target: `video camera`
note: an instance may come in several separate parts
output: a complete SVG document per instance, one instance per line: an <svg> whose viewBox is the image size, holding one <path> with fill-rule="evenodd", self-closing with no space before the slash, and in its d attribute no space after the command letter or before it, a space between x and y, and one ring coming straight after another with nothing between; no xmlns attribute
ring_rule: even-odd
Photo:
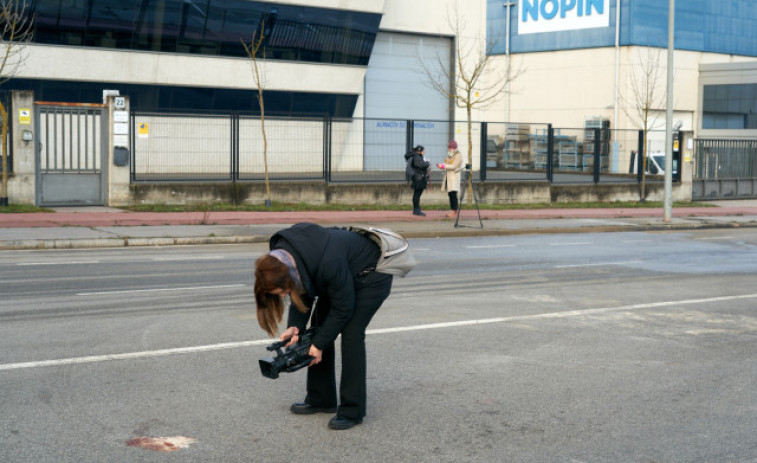
<svg viewBox="0 0 757 463"><path fill-rule="evenodd" d="M280 372L294 372L309 365L314 357L310 356L309 352L315 330L312 328L307 330L299 336L298 342L288 347L282 353L282 349L290 340L278 341L266 347L267 351L276 351L277 356L274 358L264 358L259 360L260 369L263 376L269 378L274 379L278 378Z"/></svg>

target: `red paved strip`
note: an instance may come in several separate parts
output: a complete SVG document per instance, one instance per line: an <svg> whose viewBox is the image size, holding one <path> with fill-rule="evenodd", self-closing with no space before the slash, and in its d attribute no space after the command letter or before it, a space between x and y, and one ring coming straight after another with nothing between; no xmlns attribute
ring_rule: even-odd
<svg viewBox="0 0 757 463"><path fill-rule="evenodd" d="M236 225L283 224L310 221L322 223L397 222L407 222L443 220L447 211L426 211L427 217L421 218L412 215L409 211L313 211L309 212L208 212L149 213L133 212L65 212L43 213L12 213L0 214L0 228L78 226L91 227L122 226L201 225ZM607 209L549 209L517 210L480 210L481 218L501 220L512 219L606 218L663 217L663 208L643 208L635 209L609 208ZM757 215L757 207L705 207L703 208L674 208L672 212L674 217L721 216ZM472 219L477 217L476 210L464 209L460 218Z"/></svg>

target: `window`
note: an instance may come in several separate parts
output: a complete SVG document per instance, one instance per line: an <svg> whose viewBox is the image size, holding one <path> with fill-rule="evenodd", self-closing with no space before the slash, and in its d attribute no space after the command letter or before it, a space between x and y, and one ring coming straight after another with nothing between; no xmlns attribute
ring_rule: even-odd
<svg viewBox="0 0 757 463"><path fill-rule="evenodd" d="M757 129L757 83L751 84L705 85L703 91L703 102L702 106L703 116L702 129L725 129L734 130Z"/></svg>
<svg viewBox="0 0 757 463"><path fill-rule="evenodd" d="M377 14L240 0L92 0L37 0L28 11L35 16L34 42L39 43L227 56L246 56L241 41L249 43L255 31L262 30L266 38L264 43L266 56L275 59L346 64L367 65L379 25L381 15Z"/></svg>
<svg viewBox="0 0 757 463"><path fill-rule="evenodd" d="M17 90L34 90L36 100L41 101L101 103L103 89L118 89L122 95L129 95L132 111L167 112L224 112L235 111L254 114L259 112L256 90L148 85L108 83L55 81L19 78L10 80L2 86L4 91ZM357 95L272 91L265 91L264 96L267 116L312 116L319 117L327 115L339 118L351 118L357 102Z"/></svg>

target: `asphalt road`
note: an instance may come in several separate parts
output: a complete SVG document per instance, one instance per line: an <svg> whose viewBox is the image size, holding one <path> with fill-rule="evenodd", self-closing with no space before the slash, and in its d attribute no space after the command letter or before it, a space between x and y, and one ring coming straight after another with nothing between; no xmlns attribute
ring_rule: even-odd
<svg viewBox="0 0 757 463"><path fill-rule="evenodd" d="M751 462L757 461L757 326L755 276L757 272L757 229L727 229L678 232L597 233L411 240L420 265L405 279L396 279L393 292L374 320L369 331L369 409L363 425L339 433L326 428L329 415L294 416L287 407L304 396L304 372L283 375L277 380L262 378L256 365L269 341L257 325L252 301L251 266L263 246L208 246L0 252L0 462L160 461L234 462L347 461L480 462L507 461L530 462ZM169 454L126 444L137 437L186 437L194 442Z"/></svg>

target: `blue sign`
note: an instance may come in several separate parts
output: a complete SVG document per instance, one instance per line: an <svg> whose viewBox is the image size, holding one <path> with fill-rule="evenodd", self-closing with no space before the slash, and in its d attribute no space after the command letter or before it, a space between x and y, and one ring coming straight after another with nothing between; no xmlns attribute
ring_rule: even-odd
<svg viewBox="0 0 757 463"><path fill-rule="evenodd" d="M525 34L586 29L604 27L609 27L610 23L609 0L520 0L519 5L519 15L518 34Z"/></svg>

